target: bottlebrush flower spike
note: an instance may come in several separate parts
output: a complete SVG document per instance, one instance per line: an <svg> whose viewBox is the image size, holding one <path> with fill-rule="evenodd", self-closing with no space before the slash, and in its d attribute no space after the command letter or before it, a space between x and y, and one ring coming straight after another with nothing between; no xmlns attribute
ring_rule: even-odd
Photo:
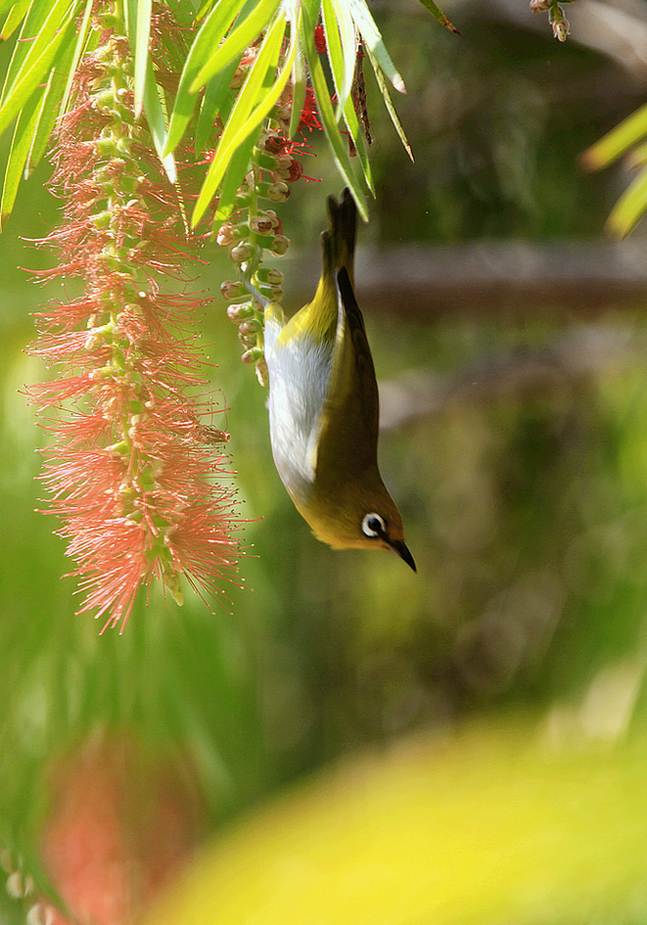
<svg viewBox="0 0 647 925"><path fill-rule="evenodd" d="M55 153L54 187L65 199L64 224L44 241L61 252L61 265L42 276L80 277L85 292L69 303L50 306L38 316L40 336L33 350L55 368L55 379L32 387L31 394L41 409L50 409L46 427L51 436L42 478L51 495L51 511L59 517L85 600L79 612L92 610L123 630L139 588L158 578L179 602L182 576L198 591L218 595L220 581L234 577L240 545L233 536L237 523L231 478L203 420L210 407L198 394L205 388L204 365L190 327L203 300L196 294L160 291L159 274L186 280L182 272L189 258L177 190L167 182L145 129L133 122L132 65L128 46L114 11L94 53L87 55L78 69L72 107L61 121Z"/></svg>

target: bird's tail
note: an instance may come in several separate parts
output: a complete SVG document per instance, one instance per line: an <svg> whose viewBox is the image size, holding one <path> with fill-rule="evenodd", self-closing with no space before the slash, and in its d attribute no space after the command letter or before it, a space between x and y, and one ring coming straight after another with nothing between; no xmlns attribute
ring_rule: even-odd
<svg viewBox="0 0 647 925"><path fill-rule="evenodd" d="M349 190L345 187L338 202L333 196L329 196L327 200L330 228L322 233L323 268L325 277L333 277L336 270L346 268L351 284L354 284L354 258L356 237L357 209Z"/></svg>

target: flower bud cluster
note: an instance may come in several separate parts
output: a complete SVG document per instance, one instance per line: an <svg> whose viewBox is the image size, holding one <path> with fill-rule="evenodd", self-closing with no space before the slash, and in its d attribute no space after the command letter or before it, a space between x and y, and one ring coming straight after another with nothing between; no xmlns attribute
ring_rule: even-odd
<svg viewBox="0 0 647 925"><path fill-rule="evenodd" d="M262 385L267 383L267 371L263 356L263 307L266 302L281 302L283 295L283 274L277 269L262 266L263 258L267 253L279 258L288 251L289 240L282 232L280 220L274 208L260 208L260 201L276 204L286 201L290 193L289 183L302 175L301 164L289 153L290 143L267 123L254 148L252 156L252 169L237 194L234 214L237 219L224 222L217 231L216 240L219 245L229 249L231 258L239 272L239 280L225 280L221 286L221 295L229 303L228 316L239 328L239 338L243 347L243 362L255 365L257 376Z"/></svg>
<svg viewBox="0 0 647 925"><path fill-rule="evenodd" d="M264 122L252 152L250 169L236 195L231 216L215 233L218 245L228 248L238 272L238 280L225 280L221 286L221 295L229 303L228 316L238 327L239 338L243 347L242 361L255 365L257 377L262 385L267 383L267 370L263 355L263 309L268 302L281 302L283 295L283 275L280 271L263 267L263 258L269 254L277 258L288 251L289 240L282 232L280 219L272 208L266 208L263 200L272 205L284 203L290 196L289 184L303 176L303 166L296 156L309 146L288 137L293 99L292 85L288 83L271 113ZM312 91L308 88L299 127L320 128L316 113ZM254 60L256 49L252 46L243 56L231 85L233 91L241 86L250 63Z"/></svg>
<svg viewBox="0 0 647 925"><path fill-rule="evenodd" d="M570 30L570 26L568 21L565 17L562 9L557 0L530 0L529 6L532 13L548 12L549 18L553 31L554 36L561 42L565 42ZM563 2L572 2L572 0L563 0Z"/></svg>

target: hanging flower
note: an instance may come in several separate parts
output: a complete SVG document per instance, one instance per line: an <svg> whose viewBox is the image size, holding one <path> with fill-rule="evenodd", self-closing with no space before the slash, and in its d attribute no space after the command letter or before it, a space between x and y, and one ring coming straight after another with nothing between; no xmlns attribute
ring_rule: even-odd
<svg viewBox="0 0 647 925"><path fill-rule="evenodd" d="M83 293L69 302L51 305L38 316L40 336L33 350L55 369L55 378L31 389L39 408L49 410L45 427L50 433L43 479L51 497L51 511L59 517L85 600L79 611L93 610L110 625L124 627L139 588L160 579L176 600L182 600L181 577L199 592L220 593L221 579L233 579L240 546L232 534L237 525L234 494L223 456L214 451L214 433L203 421L211 406L201 394L208 385L192 328L203 299L188 291L184 268L192 256L182 222L183 206L176 188L166 179L147 132L132 119L132 62L122 26L113 11L95 52L87 55L76 73L74 103L59 125L53 189L65 198L64 223L44 240L60 253L60 264L43 276L83 280ZM160 275L183 281L180 293L160 289Z"/></svg>

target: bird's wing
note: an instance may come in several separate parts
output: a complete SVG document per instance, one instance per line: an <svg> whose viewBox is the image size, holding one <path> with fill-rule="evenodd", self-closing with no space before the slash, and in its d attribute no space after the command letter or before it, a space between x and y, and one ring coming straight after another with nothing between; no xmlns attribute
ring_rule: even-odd
<svg viewBox="0 0 647 925"><path fill-rule="evenodd" d="M362 315L355 298L346 268L341 268L335 275L338 303L338 321L328 389L319 424L317 444L319 448L317 466L321 463L327 452L331 453L331 464L338 467L340 458L348 460L348 465L359 470L376 463L379 408L378 391L373 362Z"/></svg>

